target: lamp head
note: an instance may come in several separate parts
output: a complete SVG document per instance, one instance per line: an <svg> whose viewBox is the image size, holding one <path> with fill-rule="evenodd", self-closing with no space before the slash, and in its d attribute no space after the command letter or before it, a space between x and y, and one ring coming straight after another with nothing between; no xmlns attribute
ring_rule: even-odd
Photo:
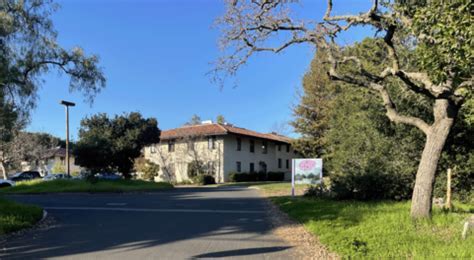
<svg viewBox="0 0 474 260"><path fill-rule="evenodd" d="M67 106L75 106L75 103L63 100L62 101L61 99L60 104Z"/></svg>

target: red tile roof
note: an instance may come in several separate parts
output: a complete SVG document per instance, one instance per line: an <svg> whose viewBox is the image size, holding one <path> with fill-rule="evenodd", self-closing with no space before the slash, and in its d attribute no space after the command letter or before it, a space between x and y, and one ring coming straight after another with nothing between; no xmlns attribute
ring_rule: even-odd
<svg viewBox="0 0 474 260"><path fill-rule="evenodd" d="M275 133L261 133L243 128L237 127L231 125L219 124L200 124L202 125L183 126L183 127L167 130L161 131L161 139L166 140L180 138L205 136L224 135L232 134L270 140L280 142L286 143L290 143L292 139L285 136L279 135Z"/></svg>

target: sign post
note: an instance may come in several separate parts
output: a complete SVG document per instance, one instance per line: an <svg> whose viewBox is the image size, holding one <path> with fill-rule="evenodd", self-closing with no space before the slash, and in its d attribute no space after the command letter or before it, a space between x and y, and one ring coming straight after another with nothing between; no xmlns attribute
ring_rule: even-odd
<svg viewBox="0 0 474 260"><path fill-rule="evenodd" d="M292 196L295 196L295 184L320 184L322 181L323 175L322 171L323 167L323 163L322 159L313 158L311 159L292 159Z"/></svg>
<svg viewBox="0 0 474 260"><path fill-rule="evenodd" d="M292 159L292 189L291 194L293 198L295 195L295 159Z"/></svg>

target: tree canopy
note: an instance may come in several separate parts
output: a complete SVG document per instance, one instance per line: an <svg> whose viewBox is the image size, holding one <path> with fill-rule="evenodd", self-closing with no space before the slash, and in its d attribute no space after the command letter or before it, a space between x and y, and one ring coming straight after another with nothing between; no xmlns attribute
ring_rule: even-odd
<svg viewBox="0 0 474 260"><path fill-rule="evenodd" d="M118 171L128 178L134 166L134 160L140 156L142 148L148 145L159 142L160 132L156 118L143 118L141 114L136 112L126 114L120 115L110 118L105 114L101 113L81 120L81 127L79 131L79 140L75 148L76 162L80 165L87 168L94 173L105 171Z"/></svg>
<svg viewBox="0 0 474 260"><path fill-rule="evenodd" d="M434 179L442 151L460 110L467 105L472 107L472 97L474 82L472 71L473 48L472 1L426 1L422 4L405 1L374 1L368 12L357 14L333 15L333 0L328 0L322 23L318 18L310 19L301 19L291 12L291 7L296 1L275 0L249 1L228 0L225 14L219 20L223 34L220 44L228 51L217 61L215 71L218 80L228 75L233 76L256 52L271 52L278 53L292 46L304 43L309 43L324 51L330 80L344 83L356 88L362 88L372 95L378 96L377 100L384 107L387 118L392 122L417 127L425 136L426 140L418 167L412 200L411 215L415 218L423 218L430 217L431 211ZM367 49L349 56L345 45L340 45L337 40L340 34L358 26L369 26L377 32L373 38L378 49ZM406 114L398 109L391 86L395 85L402 90L396 93L410 93L417 97L410 112ZM423 113L414 114L419 111L423 112L424 98L431 104L430 118L425 118ZM467 113L472 116L472 110Z"/></svg>
<svg viewBox="0 0 474 260"><path fill-rule="evenodd" d="M202 120L200 116L196 114L194 114L190 119L189 121L184 124L185 125L197 125L201 124Z"/></svg>
<svg viewBox="0 0 474 260"><path fill-rule="evenodd" d="M36 94L41 83L40 76L54 69L67 74L70 78L70 90L80 90L90 101L105 85L105 79L101 69L98 65L99 58L95 55L87 56L82 48L76 47L71 50L64 50L56 41L57 35L50 17L53 12L58 9L58 5L49 0L21 1L5 0L0 2L0 64L0 81L2 98L9 103L14 104L16 109L25 110L34 106L37 98Z"/></svg>
<svg viewBox="0 0 474 260"><path fill-rule="evenodd" d="M22 129L28 122L30 111L35 107L38 97L37 93L43 82L41 76L52 71L66 74L70 78L69 91L81 91L89 102L104 88L106 82L102 69L99 65L99 58L95 55L86 55L84 50L79 47L75 47L70 50L63 49L57 42L57 34L50 16L59 8L52 0L37 0L27 1L1 0L0 5L0 147L0 157L5 159L14 155L7 154L12 151L5 149L18 133L18 129Z"/></svg>
<svg viewBox="0 0 474 260"><path fill-rule="evenodd" d="M226 120L224 116L222 115L218 115L216 118L216 123L221 124L227 123L226 122Z"/></svg>
<svg viewBox="0 0 474 260"><path fill-rule="evenodd" d="M352 88L350 85L331 81L327 74L329 68L325 62L324 51L318 51L303 79L303 91L299 103L294 109L295 118L292 124L301 137L294 142L295 148L306 156L324 158L325 173L330 176L334 195L340 198L361 199L407 199L411 196L415 178L416 167L420 159L419 151L423 146L423 137L421 133L407 126L393 124L384 116L382 104L372 95L364 89ZM457 199L468 201L472 200L474 157L473 144L474 129L466 119L466 109L461 109L459 117L448 140L448 148L443 152L435 187L436 196L444 196L446 187L445 174L447 168L452 168L456 174L453 180L453 194ZM425 120L430 121L430 103L408 92L404 92L394 84L389 88L400 111L422 115ZM371 49L371 53L377 53L377 46L372 39L368 39L345 50L350 54L357 54ZM409 111L414 109L414 104L419 104L418 111Z"/></svg>

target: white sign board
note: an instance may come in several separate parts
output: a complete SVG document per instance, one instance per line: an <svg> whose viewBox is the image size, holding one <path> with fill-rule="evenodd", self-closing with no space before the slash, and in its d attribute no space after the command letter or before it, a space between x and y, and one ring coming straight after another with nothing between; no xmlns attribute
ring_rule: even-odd
<svg viewBox="0 0 474 260"><path fill-rule="evenodd" d="M322 159L312 158L314 159L292 159L292 195L294 195L294 184L317 184L321 183L323 176L322 172L323 166Z"/></svg>

